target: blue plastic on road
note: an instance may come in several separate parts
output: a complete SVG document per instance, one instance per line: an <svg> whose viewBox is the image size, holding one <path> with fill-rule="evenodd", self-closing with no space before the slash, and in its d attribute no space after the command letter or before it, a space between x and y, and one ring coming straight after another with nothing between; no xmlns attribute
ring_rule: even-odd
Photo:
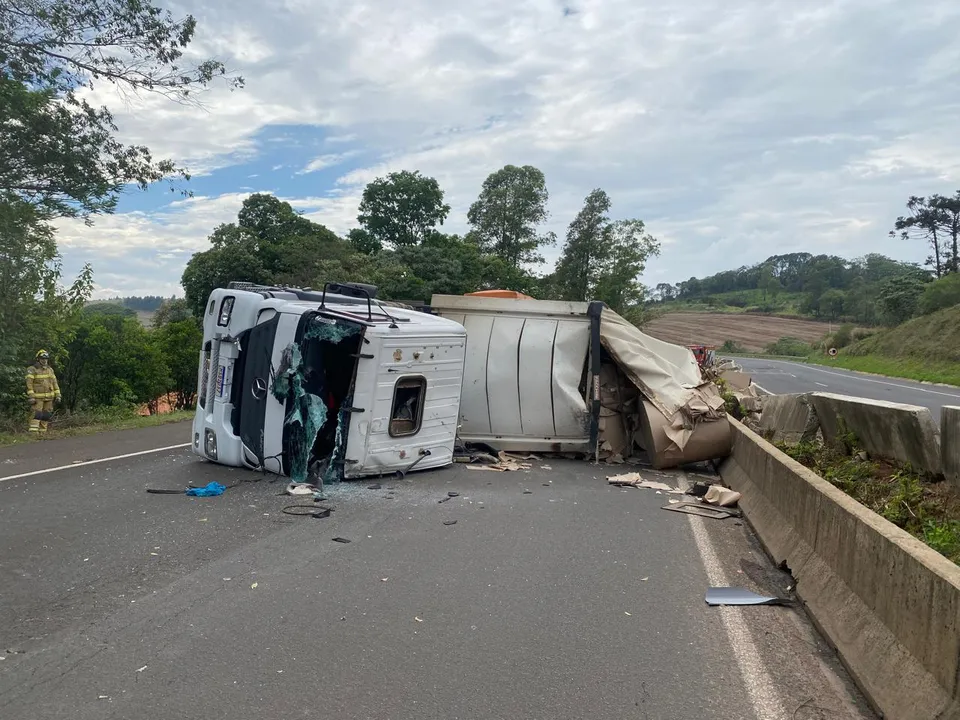
<svg viewBox="0 0 960 720"><path fill-rule="evenodd" d="M217 482L209 482L206 486L197 488L189 488L185 491L188 496L208 497L213 496L218 496L224 493L227 487Z"/></svg>

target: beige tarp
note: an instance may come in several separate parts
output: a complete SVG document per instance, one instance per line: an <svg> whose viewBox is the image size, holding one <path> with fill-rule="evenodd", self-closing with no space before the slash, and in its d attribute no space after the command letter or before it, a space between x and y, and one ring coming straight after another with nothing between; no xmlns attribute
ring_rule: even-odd
<svg viewBox="0 0 960 720"><path fill-rule="evenodd" d="M623 374L645 396L643 424L645 444L650 455L667 455L686 462L723 455L728 431L725 420L724 402L715 385L704 381L692 352L687 348L662 341L647 335L606 307L601 314L600 333L601 343ZM686 447L697 436L710 437L702 448ZM700 424L724 420L723 426L699 429Z"/></svg>

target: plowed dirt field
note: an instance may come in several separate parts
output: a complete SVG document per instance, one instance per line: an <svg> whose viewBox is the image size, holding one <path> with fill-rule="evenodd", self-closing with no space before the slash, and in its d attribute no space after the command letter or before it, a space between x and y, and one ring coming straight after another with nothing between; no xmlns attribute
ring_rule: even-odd
<svg viewBox="0 0 960 720"><path fill-rule="evenodd" d="M665 314L644 326L643 331L651 336L670 342L683 345L700 344L719 346L728 340L735 341L750 351L757 352L762 351L766 345L788 335L809 342L817 341L830 331L831 326L827 323L809 320L742 314L696 313L677 313Z"/></svg>

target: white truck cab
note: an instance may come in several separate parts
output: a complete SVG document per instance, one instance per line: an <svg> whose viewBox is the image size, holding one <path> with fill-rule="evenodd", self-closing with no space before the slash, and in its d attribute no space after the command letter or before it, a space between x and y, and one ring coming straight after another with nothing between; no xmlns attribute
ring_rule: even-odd
<svg viewBox="0 0 960 720"><path fill-rule="evenodd" d="M467 332L459 322L409 309L385 306L375 299L375 288L366 285L328 283L322 291L233 283L210 294L203 320L204 339L200 359L197 408L193 424L193 452L214 462L290 476L294 481L342 479L440 467L451 463L457 431Z"/></svg>

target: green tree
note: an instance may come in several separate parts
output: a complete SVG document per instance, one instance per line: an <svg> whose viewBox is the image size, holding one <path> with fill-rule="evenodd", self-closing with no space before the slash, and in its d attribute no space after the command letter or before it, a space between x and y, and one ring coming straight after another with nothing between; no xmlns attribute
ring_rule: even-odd
<svg viewBox="0 0 960 720"><path fill-rule="evenodd" d="M66 357L61 378L64 403L69 410L100 407L128 407L143 403L152 404L171 387L169 371L159 347L150 333L135 318L91 313L83 316L74 335L66 347Z"/></svg>
<svg viewBox="0 0 960 720"><path fill-rule="evenodd" d="M604 190L596 189L586 197L583 209L569 225L566 243L550 283L553 289L562 299L579 301L602 300L619 313L641 302L646 292L638 280L648 258L659 253L659 242L648 233L641 220L626 220L611 222L607 214L611 204Z"/></svg>
<svg viewBox="0 0 960 720"><path fill-rule="evenodd" d="M539 247L551 245L556 241L552 233L538 235L537 226L548 218L546 206L549 197L544 175L539 169L529 165L521 166L507 165L485 178L479 198L469 208L467 218L478 246L482 252L496 254L515 267L528 263L542 263L543 259L538 252Z"/></svg>
<svg viewBox="0 0 960 720"><path fill-rule="evenodd" d="M924 283L908 276L898 276L883 281L878 288L877 297L877 303L886 322L894 325L902 323L916 315L918 310L919 300L924 290Z"/></svg>
<svg viewBox="0 0 960 720"><path fill-rule="evenodd" d="M68 340L77 316L92 292L92 269L86 265L78 277L67 287L62 286L61 264L52 229L42 218L36 207L11 196L8 200L0 200L0 416L19 419L19 415L27 408L23 373L38 348L44 348L52 353L55 361L61 359L64 345Z"/></svg>
<svg viewBox="0 0 960 720"><path fill-rule="evenodd" d="M889 231L890 237L899 237L904 240L921 240L927 243L932 249L932 255L927 258L926 264L934 269L937 278L942 277L949 268L944 262L943 227L946 219L943 210L920 196L911 196L906 205L910 215L898 217L895 223L894 230Z"/></svg>
<svg viewBox="0 0 960 720"><path fill-rule="evenodd" d="M203 318L207 299L214 288L223 286L232 281L244 281L258 283L268 283L271 277L261 257L256 239L234 225L221 225L210 235L211 249L195 254L188 262L181 277L181 284L184 289L186 301L195 317Z"/></svg>
<svg viewBox="0 0 960 720"><path fill-rule="evenodd" d="M122 188L129 183L142 187L161 179L187 176L170 161L155 161L147 147L123 144L116 139L113 118L108 109L92 107L79 91L106 83L128 92L156 92L180 102L192 102L195 92L227 74L221 62L210 60L193 65L183 53L194 37L196 22L192 15L179 20L146 0L36 0L24 3L4 3L0 8L0 177L0 198L16 197L33 205L42 217L81 216L113 211ZM242 79L236 78L233 85L242 86Z"/></svg>
<svg viewBox="0 0 960 720"><path fill-rule="evenodd" d="M443 223L450 211L450 206L444 203L444 193L435 179L421 175L418 171L401 171L390 173L384 178L377 178L365 187L359 207L358 223L380 244L399 247L420 244Z"/></svg>
<svg viewBox="0 0 960 720"><path fill-rule="evenodd" d="M584 301L588 300L599 279L601 260L605 259L602 246L604 232L610 223L608 215L611 205L607 192L595 188L585 199L584 206L568 227L566 242L564 246L554 274L554 283L557 291L562 299Z"/></svg>
<svg viewBox="0 0 960 720"><path fill-rule="evenodd" d="M171 323L177 323L194 318L187 300L183 298L172 298L162 302L160 306L155 312L152 323L154 328L160 328Z"/></svg>
<svg viewBox="0 0 960 720"><path fill-rule="evenodd" d="M960 190L953 196L934 195L930 197L928 201L929 208L938 215L945 238L946 252L945 271L952 273L960 272Z"/></svg>
<svg viewBox="0 0 960 720"><path fill-rule="evenodd" d="M383 248L382 243L368 232L361 228L355 228L348 232L347 239L355 251L367 255L377 255Z"/></svg>
<svg viewBox="0 0 960 720"><path fill-rule="evenodd" d="M623 313L642 304L647 298L647 289L638 281L645 268L647 260L652 256L660 255L660 242L647 232L643 221L631 219L613 222L605 228L602 237L602 256L598 258L599 272L594 290L594 299L601 300L618 313Z"/></svg>
<svg viewBox="0 0 960 720"><path fill-rule="evenodd" d="M920 313L926 315L942 309L960 304L960 273L951 273L941 278L927 284L924 288L918 304Z"/></svg>
<svg viewBox="0 0 960 720"><path fill-rule="evenodd" d="M168 371L169 384L165 390L174 394L174 404L177 409L189 409L195 405L196 400L200 353L203 337L201 329L193 319L188 318L166 322L154 331L155 341Z"/></svg>
<svg viewBox="0 0 960 720"><path fill-rule="evenodd" d="M845 299L845 292L834 288L831 288L823 292L819 299L819 309L821 314L825 315L832 320L835 320L841 316L843 312Z"/></svg>

